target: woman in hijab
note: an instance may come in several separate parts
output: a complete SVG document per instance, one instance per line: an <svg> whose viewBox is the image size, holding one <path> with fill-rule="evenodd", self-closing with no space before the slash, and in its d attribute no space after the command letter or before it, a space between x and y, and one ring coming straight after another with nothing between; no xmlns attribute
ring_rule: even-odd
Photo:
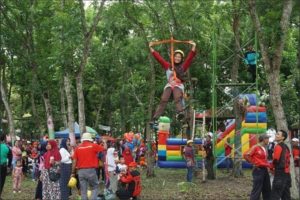
<svg viewBox="0 0 300 200"><path fill-rule="evenodd" d="M133 157L131 151L129 147L125 147L124 152L123 150L122 156L123 156L125 160L125 163L128 167L129 163L133 162Z"/></svg>
<svg viewBox="0 0 300 200"><path fill-rule="evenodd" d="M66 185L68 185L68 182L71 176L72 164L71 156L69 152L69 148L68 148L70 144L70 140L67 138L63 138L65 139L62 139L59 152L60 152L61 157L60 170L61 174L60 181L61 199L64 200L68 200L71 191L70 188Z"/></svg>
<svg viewBox="0 0 300 200"><path fill-rule="evenodd" d="M109 187L108 189L112 191L114 194L117 190L117 176L115 170L116 172L116 166L115 159L114 155L115 149L113 144L110 144L108 150L107 148L107 153L106 157L107 161L107 168L109 180Z"/></svg>
<svg viewBox="0 0 300 200"><path fill-rule="evenodd" d="M59 181L51 181L49 176L49 172L50 168L57 166L60 162L61 160L61 156L55 140L49 140L46 148L47 150L43 157L44 157L44 168L42 171L41 180L42 178L42 185L43 185L42 189L43 199L48 200L60 200L61 198L60 186Z"/></svg>

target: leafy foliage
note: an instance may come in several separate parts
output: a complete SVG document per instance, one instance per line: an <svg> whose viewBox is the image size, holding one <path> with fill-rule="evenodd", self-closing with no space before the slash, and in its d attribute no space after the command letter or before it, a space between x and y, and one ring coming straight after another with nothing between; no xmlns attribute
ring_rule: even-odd
<svg viewBox="0 0 300 200"><path fill-rule="evenodd" d="M232 63L232 55L239 54L242 59L246 44L254 44L254 34L246 3L240 3L241 17L241 40L242 46L240 52L233 52L235 39L232 29L232 4L228 1L156 1L132 1L110 2L106 4L105 9L92 40L88 62L84 72L84 90L86 113L86 124L96 128L100 124L111 125L117 134L134 129L140 132L148 121L146 111L149 104L148 94L151 87L149 83L151 76L155 76L155 105L159 104L159 99L166 81L165 75L159 64L152 60L155 64L155 74L151 72L150 65L151 57L142 31L146 32L148 41L160 40L170 38L171 32L178 40L194 40L197 44L197 56L190 69L191 76L198 79L193 88L187 88L187 92L193 92L194 97L197 101L194 107L199 110L210 109L211 101L212 34L216 32L218 51L218 82L230 82L230 71ZM78 2L73 0L56 1L15 1L1 0L1 67L5 72L6 87L9 93L13 115L20 119L25 112L32 112L34 102L39 120L46 128L46 114L41 94L48 89L55 119L56 129L63 126L59 88L63 85L62 80L63 75L69 73L75 90L75 77L82 55L83 35L80 18L80 8ZM298 22L298 26L290 26L284 51L281 75L282 95L289 124L296 123L299 118L299 97L294 86L297 79L294 75L297 64L297 45L299 45L299 16L294 12L291 21ZM282 2L278 0L271 4L267 1L258 0L257 5L263 25L268 28L263 30L268 36L267 40L270 47L279 37L277 30L281 14ZM29 133L38 130L35 117L25 120L18 121L16 125ZM265 78L265 73L260 66L260 72L259 89L269 91ZM161 45L156 48L167 61L169 57L169 45ZM247 81L246 67L240 62L239 81ZM86 9L87 23L91 24L95 11L92 5ZM218 99L218 105L222 106L229 100L225 93L219 90ZM190 46L181 44L175 46L188 53ZM171 117L174 113L174 105L170 104L166 111ZM75 116L77 116L77 104L74 102ZM270 125L274 124L270 115ZM2 117L5 112L2 107ZM77 97L73 92L74 99Z"/></svg>

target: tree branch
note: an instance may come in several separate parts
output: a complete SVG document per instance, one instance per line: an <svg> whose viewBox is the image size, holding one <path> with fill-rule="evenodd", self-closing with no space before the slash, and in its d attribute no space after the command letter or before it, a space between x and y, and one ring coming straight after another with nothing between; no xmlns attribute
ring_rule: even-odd
<svg viewBox="0 0 300 200"><path fill-rule="evenodd" d="M84 5L83 0L79 0L80 9L81 19L81 25L84 35L87 33L87 26L85 14Z"/></svg>
<svg viewBox="0 0 300 200"><path fill-rule="evenodd" d="M250 15L254 24L256 32L257 32L259 42L262 55L263 60L265 64L265 67L266 71L270 71L271 69L271 64L267 49L268 49L267 47L263 36L261 24L256 10L256 0L249 0L248 3L249 5Z"/></svg>
<svg viewBox="0 0 300 200"><path fill-rule="evenodd" d="M282 61L282 52L284 48L286 35L290 21L290 18L292 10L293 1L291 0L284 0L283 5L284 5L281 19L280 24L281 31L280 38L276 44L275 49L275 53L273 63L274 63L273 66L274 68L279 69L281 65Z"/></svg>
<svg viewBox="0 0 300 200"><path fill-rule="evenodd" d="M95 31L96 27L99 22L101 14L103 10L104 4L106 0L102 0L97 12L96 16L94 17L93 22L87 33L87 26L85 16L85 12L84 7L83 0L79 0L80 4L81 16L82 28L84 35L84 42L83 51L83 55L81 60L79 73L82 73L87 62L88 55L89 51L90 43L92 37Z"/></svg>
<svg viewBox="0 0 300 200"><path fill-rule="evenodd" d="M173 0L168 0L168 4L172 18L173 23L174 27L174 31L173 29L174 32L178 32L178 27L179 29L178 25L175 15L174 8L173 10L173 6L172 3L173 5ZM172 32L171 34L173 34Z"/></svg>

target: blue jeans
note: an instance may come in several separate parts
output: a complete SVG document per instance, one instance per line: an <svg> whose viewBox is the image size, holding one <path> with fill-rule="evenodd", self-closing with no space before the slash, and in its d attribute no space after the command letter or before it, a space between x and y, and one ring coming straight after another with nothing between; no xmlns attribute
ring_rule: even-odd
<svg viewBox="0 0 300 200"><path fill-rule="evenodd" d="M36 169L37 171L36 167L37 168L35 160L32 160L32 170L31 177L32 175L32 180L35 180L36 178Z"/></svg>
<svg viewBox="0 0 300 200"><path fill-rule="evenodd" d="M231 168L233 163L232 158L228 157L226 159L226 168L228 172L229 170L229 168Z"/></svg>
<svg viewBox="0 0 300 200"><path fill-rule="evenodd" d="M187 177L187 182L192 182L193 171L193 167L187 167L187 175L186 179Z"/></svg>
<svg viewBox="0 0 300 200"><path fill-rule="evenodd" d="M21 159L13 158L12 161L11 165L12 163L12 168L13 170L16 166L17 161Z"/></svg>

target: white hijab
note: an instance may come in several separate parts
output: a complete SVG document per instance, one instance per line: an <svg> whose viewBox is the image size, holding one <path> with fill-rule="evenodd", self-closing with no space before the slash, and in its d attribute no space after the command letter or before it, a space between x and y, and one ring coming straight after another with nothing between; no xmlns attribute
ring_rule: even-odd
<svg viewBox="0 0 300 200"><path fill-rule="evenodd" d="M116 170L116 166L115 159L113 153L114 155L115 148L111 147L109 148L108 148L106 157L107 161L108 168L108 172L111 172Z"/></svg>

